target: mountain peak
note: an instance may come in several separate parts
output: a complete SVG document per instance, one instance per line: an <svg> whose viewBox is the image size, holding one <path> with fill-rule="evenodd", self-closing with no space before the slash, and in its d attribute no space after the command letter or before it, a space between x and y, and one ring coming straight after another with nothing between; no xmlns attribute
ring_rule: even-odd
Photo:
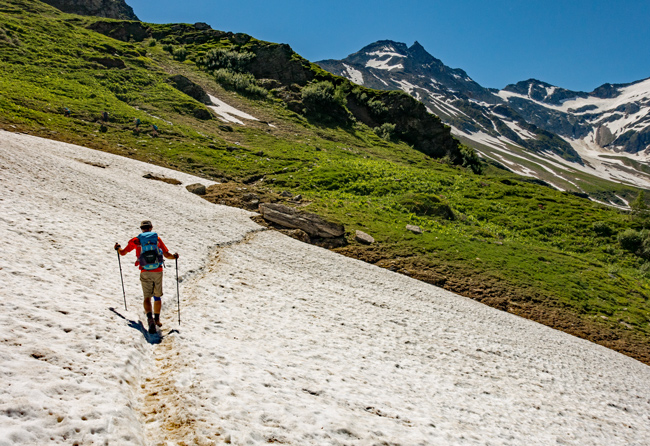
<svg viewBox="0 0 650 446"><path fill-rule="evenodd" d="M412 51L422 50L426 51L422 45L417 41L414 42L414 43L409 49Z"/></svg>
<svg viewBox="0 0 650 446"><path fill-rule="evenodd" d="M406 56L408 52L408 48L405 43L388 40L379 40L364 47L359 51L349 56L350 57L356 55L376 55L376 53L393 53L397 55Z"/></svg>

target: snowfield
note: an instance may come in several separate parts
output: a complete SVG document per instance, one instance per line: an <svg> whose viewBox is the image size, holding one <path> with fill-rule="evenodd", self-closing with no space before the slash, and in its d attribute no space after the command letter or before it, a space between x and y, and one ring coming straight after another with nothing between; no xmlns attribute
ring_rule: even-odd
<svg viewBox="0 0 650 446"><path fill-rule="evenodd" d="M650 368L618 353L400 275L262 229L250 220L251 212L211 204L186 191L184 185L205 181L185 174L85 148L19 134L0 132L0 383L0 446L57 444L66 445L193 445L278 443L304 445L646 445L650 436ZM175 265L168 261L163 302L163 339L158 343L140 330L141 294L133 253L121 258L129 310L125 311L114 242L124 243L137 234L139 222L147 217L171 251L179 251L181 326L177 321ZM181 180L181 187L143 177L146 173Z"/></svg>

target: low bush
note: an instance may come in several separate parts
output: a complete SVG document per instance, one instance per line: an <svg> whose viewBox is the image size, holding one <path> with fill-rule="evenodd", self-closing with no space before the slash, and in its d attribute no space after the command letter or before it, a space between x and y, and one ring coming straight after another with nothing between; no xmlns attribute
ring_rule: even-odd
<svg viewBox="0 0 650 446"><path fill-rule="evenodd" d="M405 194L397 202L409 212L421 217L429 217L434 216L441 217L448 220L455 220L455 215L450 205L437 196L432 194L416 193Z"/></svg>
<svg viewBox="0 0 650 446"><path fill-rule="evenodd" d="M225 69L237 72L241 72L245 70L251 60L255 58L255 54L250 52L240 52L219 48L211 50L196 63L206 70L214 70Z"/></svg>
<svg viewBox="0 0 650 446"><path fill-rule="evenodd" d="M470 169L473 173L478 174L482 174L484 170L484 166L475 150L473 148L460 144L460 151L462 159L462 166Z"/></svg>
<svg viewBox="0 0 650 446"><path fill-rule="evenodd" d="M606 222L598 221L593 223L592 228L593 231L596 235L606 237L612 236L614 232L613 230Z"/></svg>
<svg viewBox="0 0 650 446"><path fill-rule="evenodd" d="M392 140L395 135L395 128L396 128L395 124L389 123L385 123L380 126L374 128L374 132L380 137L388 141Z"/></svg>
<svg viewBox="0 0 650 446"><path fill-rule="evenodd" d="M255 78L251 74L235 72L229 69L218 69L213 73L216 81L223 86L228 89L234 90L246 95L263 98L267 97L268 91L258 85Z"/></svg>
<svg viewBox="0 0 650 446"><path fill-rule="evenodd" d="M181 62L185 61L187 57L187 51L184 47L181 47L174 49L172 54L173 54L174 59Z"/></svg>
<svg viewBox="0 0 650 446"><path fill-rule="evenodd" d="M644 239L644 234L640 231L635 230L630 228L619 234L618 239L620 246L624 249L631 252L637 252L641 247L643 243Z"/></svg>
<svg viewBox="0 0 650 446"><path fill-rule="evenodd" d="M345 120L348 116L347 112L344 105L345 101L345 92L342 87L336 88L330 81L321 81L312 83L304 87L301 92L303 106L306 114L324 121L338 121Z"/></svg>

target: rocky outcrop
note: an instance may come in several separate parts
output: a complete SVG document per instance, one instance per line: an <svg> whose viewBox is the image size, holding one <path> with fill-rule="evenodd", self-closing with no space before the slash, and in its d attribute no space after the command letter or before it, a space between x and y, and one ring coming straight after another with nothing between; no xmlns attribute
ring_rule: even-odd
<svg viewBox="0 0 650 446"><path fill-rule="evenodd" d="M209 105L213 105L208 95L203 88L186 77L179 74L169 78L168 81L172 86L182 92L196 100L204 104Z"/></svg>
<svg viewBox="0 0 650 446"><path fill-rule="evenodd" d="M139 22L127 21L99 21L91 23L87 28L111 38L126 42L132 41L140 42L149 37L150 33L149 29Z"/></svg>
<svg viewBox="0 0 650 446"><path fill-rule="evenodd" d="M402 139L413 146L418 150L434 158L442 158L446 156L455 164L462 162L459 142L452 137L450 127L444 125L438 117L428 113L424 105L407 94L402 92L389 92L380 98L388 109L386 121L394 123L397 131Z"/></svg>
<svg viewBox="0 0 650 446"><path fill-rule="evenodd" d="M288 228L303 230L312 237L325 238L336 238L341 237L346 233L343 225L326 221L321 217L315 214L302 212L288 206L274 203L262 203L259 207L260 213L264 219Z"/></svg>
<svg viewBox="0 0 650 446"><path fill-rule="evenodd" d="M132 8L126 4L123 0L44 0L42 1L64 12L73 14L102 17L123 20L128 20L139 21Z"/></svg>
<svg viewBox="0 0 650 446"><path fill-rule="evenodd" d="M610 144L615 139L608 127L604 126L599 126L597 129L595 138L596 142L600 147L604 147Z"/></svg>
<svg viewBox="0 0 650 446"><path fill-rule="evenodd" d="M271 79L277 81L283 85L288 86L293 84L304 85L314 78L314 73L312 70L309 62L301 58L293 51L289 45L283 44L272 44L261 42L258 44L250 46L246 49L254 53L255 57L250 63L248 71L258 79Z"/></svg>

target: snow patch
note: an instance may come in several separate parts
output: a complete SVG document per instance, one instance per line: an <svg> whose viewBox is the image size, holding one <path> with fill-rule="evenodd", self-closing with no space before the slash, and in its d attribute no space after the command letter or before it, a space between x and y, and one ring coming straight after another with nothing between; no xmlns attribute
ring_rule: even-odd
<svg viewBox="0 0 650 446"><path fill-rule="evenodd" d="M347 74L347 76L344 72L344 76L354 83L361 85L363 85L364 81L363 74L358 70L346 64L342 64L346 68Z"/></svg>
<svg viewBox="0 0 650 446"><path fill-rule="evenodd" d="M236 117L249 120L258 121L258 119L248 114L233 107L221 100L215 97L216 96L208 95L213 105L209 105L208 107L217 113L222 121L236 124L245 125L244 122Z"/></svg>
<svg viewBox="0 0 650 446"><path fill-rule="evenodd" d="M395 70L402 69L405 67L401 64L389 65L391 59L383 60L375 59L371 59L366 62L366 67L373 68L390 71Z"/></svg>

